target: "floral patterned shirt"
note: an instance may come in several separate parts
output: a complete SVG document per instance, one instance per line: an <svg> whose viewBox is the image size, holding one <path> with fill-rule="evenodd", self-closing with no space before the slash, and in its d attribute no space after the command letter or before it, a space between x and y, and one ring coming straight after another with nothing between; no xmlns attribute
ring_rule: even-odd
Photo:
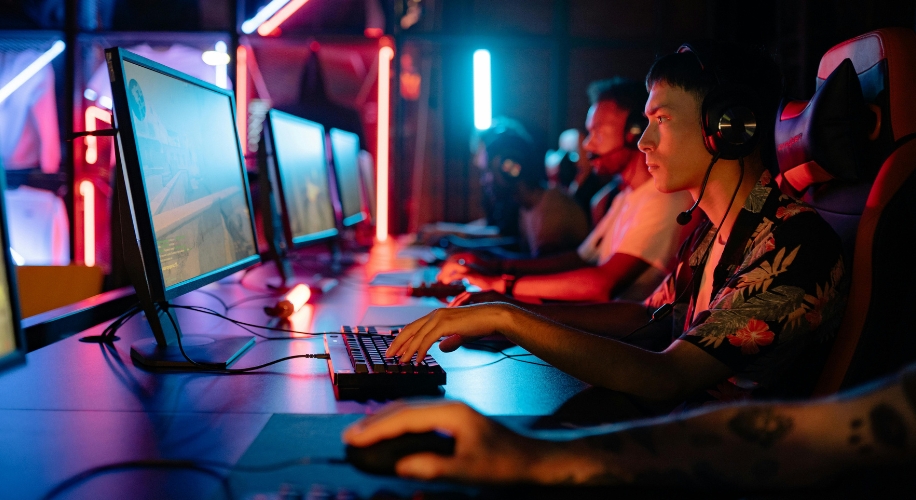
<svg viewBox="0 0 916 500"><path fill-rule="evenodd" d="M743 399L751 396L803 396L813 387L842 314L846 290L840 240L830 226L808 205L782 194L769 172L764 172L739 213L714 273L709 309L693 316L701 276L692 279L694 273L702 273L705 258L715 232L710 222L701 225L680 249L676 271L645 301L650 311L666 303L674 303L671 337L694 344L733 370L734 376L688 399L688 405L716 400L721 401Z"/></svg>

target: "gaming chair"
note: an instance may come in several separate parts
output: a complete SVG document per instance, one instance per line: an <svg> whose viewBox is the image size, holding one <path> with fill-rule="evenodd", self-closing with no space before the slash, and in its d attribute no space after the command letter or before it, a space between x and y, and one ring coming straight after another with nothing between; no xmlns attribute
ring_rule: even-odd
<svg viewBox="0 0 916 500"><path fill-rule="evenodd" d="M916 304L916 263L907 258L916 255L913 234L916 229L916 98L916 32L903 28L889 28L870 32L839 44L829 50L820 61L816 94L809 102L785 101L777 119L776 134L781 186L811 204L832 225L843 241L847 276L851 277L848 303L835 341L813 394L824 395L892 373L916 359L916 331L909 308Z"/></svg>

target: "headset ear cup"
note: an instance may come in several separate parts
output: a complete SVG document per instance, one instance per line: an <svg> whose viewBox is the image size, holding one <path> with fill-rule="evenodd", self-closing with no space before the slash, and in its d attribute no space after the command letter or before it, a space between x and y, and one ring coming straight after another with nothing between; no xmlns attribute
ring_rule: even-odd
<svg viewBox="0 0 916 500"><path fill-rule="evenodd" d="M755 101L752 96L743 92L728 92L720 88L711 91L704 100L702 105L704 141L707 150L714 155L718 153L721 159L733 160L747 156L753 151L759 141L759 136L755 111Z"/></svg>
<svg viewBox="0 0 916 500"><path fill-rule="evenodd" d="M638 149L638 142L647 125L647 120L640 111L632 111L628 115L624 130L624 143L627 148L634 149Z"/></svg>

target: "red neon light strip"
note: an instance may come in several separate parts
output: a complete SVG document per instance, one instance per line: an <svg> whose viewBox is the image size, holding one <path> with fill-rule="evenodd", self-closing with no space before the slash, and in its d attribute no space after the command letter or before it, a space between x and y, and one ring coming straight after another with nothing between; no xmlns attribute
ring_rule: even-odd
<svg viewBox="0 0 916 500"><path fill-rule="evenodd" d="M378 106L377 139L377 206L376 237L378 241L386 241L388 237L389 175L389 138L390 100L390 62L395 54L391 47L384 46L379 49L378 80Z"/></svg>
<svg viewBox="0 0 916 500"><path fill-rule="evenodd" d="M95 106L88 106L85 112L85 128L88 132L97 130L96 125L96 119L110 125L111 123L111 116L110 112ZM85 136L85 142L86 146L85 159L86 163L91 164L95 164L98 160L98 144L97 137L93 136Z"/></svg>
<svg viewBox="0 0 916 500"><path fill-rule="evenodd" d="M309 0L293 0L282 8L273 16L259 26L257 32L262 36L268 36L282 23L295 12L305 4Z"/></svg>
<svg viewBox="0 0 916 500"><path fill-rule="evenodd" d="M79 192L82 197L83 207L83 215L84 263L87 266L95 266L95 243L94 184L89 180L82 180L79 185Z"/></svg>
<svg viewBox="0 0 916 500"><path fill-rule="evenodd" d="M247 50L244 46L240 45L237 50L237 65L236 88L237 114L237 124L243 155L247 155L247 147L248 143L247 132L247 123L248 93L247 86L248 82L247 61Z"/></svg>

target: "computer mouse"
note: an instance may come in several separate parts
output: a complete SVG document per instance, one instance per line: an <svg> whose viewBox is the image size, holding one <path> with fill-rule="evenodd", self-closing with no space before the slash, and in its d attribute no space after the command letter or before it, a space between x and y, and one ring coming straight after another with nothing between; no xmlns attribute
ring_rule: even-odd
<svg viewBox="0 0 916 500"><path fill-rule="evenodd" d="M455 439L434 431L422 433L407 433L397 437L381 441L365 447L346 446L345 455L348 462L361 471L378 475L395 475L395 465L397 461L406 456L423 452L429 452L445 456L450 456L454 454L455 446Z"/></svg>

